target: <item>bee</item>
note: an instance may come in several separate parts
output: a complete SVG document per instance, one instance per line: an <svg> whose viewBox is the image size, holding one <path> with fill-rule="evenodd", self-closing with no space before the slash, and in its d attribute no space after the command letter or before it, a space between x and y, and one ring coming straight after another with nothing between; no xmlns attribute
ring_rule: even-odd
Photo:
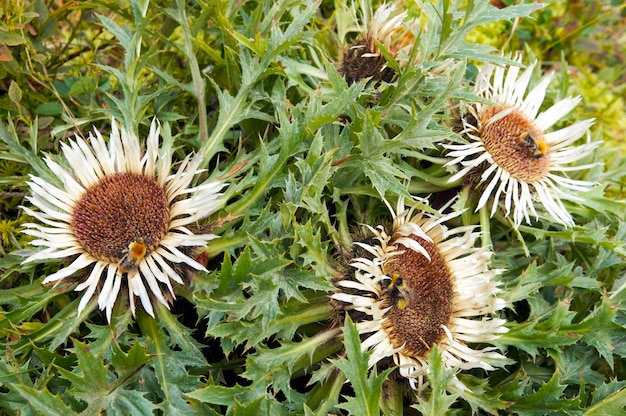
<svg viewBox="0 0 626 416"><path fill-rule="evenodd" d="M415 305L418 302L419 296L414 289L409 288L400 275L395 273L391 276L391 280L383 292L383 294L389 297L391 305L396 307L399 309L404 309L409 306Z"/></svg>
<svg viewBox="0 0 626 416"><path fill-rule="evenodd" d="M543 138L538 137L535 131L531 129L527 129L520 134L519 138L522 143L522 147L529 149L531 152L533 157L538 158L544 157L548 150L547 144Z"/></svg>
<svg viewBox="0 0 626 416"><path fill-rule="evenodd" d="M135 272L138 269L140 261L145 257L148 252L147 248L144 242L143 238L138 238L130 243L126 249L122 251L123 256L120 260L117 265L118 269L121 273L127 273L127 274Z"/></svg>

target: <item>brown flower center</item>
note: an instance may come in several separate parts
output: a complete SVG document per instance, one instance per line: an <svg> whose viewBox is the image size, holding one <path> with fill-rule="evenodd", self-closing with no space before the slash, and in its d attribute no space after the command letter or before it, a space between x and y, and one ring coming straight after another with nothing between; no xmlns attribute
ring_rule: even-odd
<svg viewBox="0 0 626 416"><path fill-rule="evenodd" d="M148 251L154 251L169 229L169 219L168 203L163 189L155 180L141 174L127 173L117 173L105 177L87 190L77 204L72 215L71 227L78 240L85 249L96 258L116 262L120 261L131 245L139 241L138 247L144 245L141 257Z"/></svg>
<svg viewBox="0 0 626 416"><path fill-rule="evenodd" d="M350 85L366 78L371 78L370 82L378 83L380 81L391 82L395 75L395 71L386 65L386 60L375 45L373 47L369 46L367 42L361 41L357 41L350 46L344 53L341 64L340 72Z"/></svg>
<svg viewBox="0 0 626 416"><path fill-rule="evenodd" d="M491 155L496 163L513 177L518 180L528 183L541 179L548 174L550 167L550 156L548 147L541 131L536 128L532 122L520 110L515 109L509 114L493 122L489 121L503 109L496 107L488 107L481 111L479 116L482 127L480 134L484 147Z"/></svg>
<svg viewBox="0 0 626 416"><path fill-rule="evenodd" d="M385 314L386 319L383 323L383 328L387 333L394 348L402 347L405 354L417 357L423 357L427 355L433 345L438 344L445 335L443 325L449 326L452 314L453 284L449 270L436 245L412 234L411 237L424 247L431 257L430 262L425 256L410 249L405 248L403 253L392 258L394 259L383 267L386 275L393 277L383 294L385 307L392 306Z"/></svg>

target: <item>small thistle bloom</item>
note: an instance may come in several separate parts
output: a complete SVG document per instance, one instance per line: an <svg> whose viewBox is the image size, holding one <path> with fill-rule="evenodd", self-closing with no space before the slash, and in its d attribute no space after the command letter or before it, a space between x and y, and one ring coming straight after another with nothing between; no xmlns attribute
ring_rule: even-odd
<svg viewBox="0 0 626 416"><path fill-rule="evenodd" d="M340 71L350 84L370 77L372 81L382 81L390 82L395 74L393 70L386 65L386 60L376 42L383 45L394 59L398 60L401 64L406 62L411 48L415 40L415 34L410 27L417 27L417 22L413 20L406 22L407 12L395 13L395 4L384 4L377 9L369 26L365 32L362 39L357 39L343 55Z"/></svg>
<svg viewBox="0 0 626 416"><path fill-rule="evenodd" d="M164 288L174 297L171 281L184 283L175 266L182 265L198 270L206 269L189 255L193 248L206 245L208 241L218 237L212 234L193 234L187 226L215 212L222 204L219 191L226 185L220 182L213 182L190 188L201 159L189 155L183 160L175 173L170 174L172 163L172 151L168 148L159 149L160 128L155 118L152 123L147 141L147 152L142 155L141 145L137 137L123 129L119 132L114 119L108 146L98 130L86 141L78 136L61 146L69 168L63 167L46 156L45 160L50 170L61 180L62 188L33 175L29 184L33 195L26 199L40 211L24 207L25 212L41 222L25 224L27 229L23 232L37 238L30 244L46 247L26 259L24 263L38 260L72 258L71 264L46 277L42 283L59 282L84 269L88 269L85 280L76 287L75 291L85 291L78 308L79 314L98 289L98 307L106 312L108 321L124 280L126 281L131 312L135 315L135 296L139 297L144 310L154 317L151 297L169 307L164 295Z"/></svg>
<svg viewBox="0 0 626 416"><path fill-rule="evenodd" d="M451 158L447 165L461 164L462 168L449 181L455 181L470 173L480 175L480 184L486 184L476 208L484 207L492 196L491 216L496 212L501 196L504 200L505 216L513 209L513 221L517 228L524 219L530 224L530 214L538 218L534 202L539 201L554 220L566 226L573 226L574 222L561 199L580 200L574 193L589 191L595 184L591 182L571 179L565 176L564 172L588 169L595 164L566 166L588 156L599 143L587 143L576 147L570 146L587 133L594 119L583 120L556 131L548 131L557 121L573 110L580 101L580 97L570 97L559 101L545 111L538 114L553 74L544 77L530 92L526 93L536 61L519 76L520 70L516 65L505 68L488 64L481 69L477 77L475 88L477 94L496 104L474 103L462 120L463 125L461 135L468 140L468 144L451 144L445 145Z"/></svg>
<svg viewBox="0 0 626 416"><path fill-rule="evenodd" d="M349 273L337 283L339 290L332 298L351 305L357 311L364 313L368 318L357 322L358 331L366 336L362 344L363 349L371 349L370 367L392 356L401 376L407 378L413 389L420 389L424 384L424 377L428 370L427 355L435 344L441 350L444 363L449 368L462 370L476 368L493 371L495 365L505 365L505 358L492 347L473 349L467 343L487 343L506 331L504 320L493 317L493 313L505 306L504 301L498 298L498 285L494 278L501 271L490 268L489 260L492 253L487 249L473 247L479 235L475 227L446 228L443 222L459 214L434 216L405 208L404 202L401 198L395 212L390 208L394 217L393 228L389 235L382 226L370 229L374 238L365 242L354 242L363 257L353 259L350 265L355 271L353 276Z"/></svg>

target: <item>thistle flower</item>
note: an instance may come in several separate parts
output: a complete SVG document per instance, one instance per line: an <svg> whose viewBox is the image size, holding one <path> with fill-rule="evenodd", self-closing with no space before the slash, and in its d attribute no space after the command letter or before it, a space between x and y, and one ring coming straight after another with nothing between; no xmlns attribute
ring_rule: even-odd
<svg viewBox="0 0 626 416"><path fill-rule="evenodd" d="M384 4L377 9L369 26L363 35L363 39L357 39L343 55L340 70L340 72L350 84L370 77L372 81L382 81L390 82L395 74L393 70L386 65L386 60L376 42L383 45L390 55L401 64L405 64L408 58L409 52L415 40L414 31L417 27L417 22L413 20L406 22L407 12L395 13L395 4Z"/></svg>
<svg viewBox="0 0 626 416"><path fill-rule="evenodd" d="M530 215L538 217L534 202L539 201L554 220L566 226L573 226L574 222L561 199L580 200L574 193L589 191L595 183L567 178L565 172L589 169L593 164L566 166L588 156L599 143L587 143L576 147L570 146L588 132L594 119L583 120L556 131L548 131L555 123L571 111L580 101L580 97L571 97L560 100L544 112L538 114L553 75L546 76L527 94L531 75L535 67L536 61L519 76L520 68L511 65L508 69L488 64L480 69L475 86L476 94L496 104L476 103L469 107L469 112L462 119L463 127L461 133L468 143L445 145L451 158L447 165L461 164L462 168L449 179L452 183L471 172L480 176L480 184L486 184L476 208L484 207L492 197L491 216L495 213L501 197L504 199L505 216L513 210L513 222L517 228L524 219L530 224Z"/></svg>
<svg viewBox="0 0 626 416"><path fill-rule="evenodd" d="M217 235L210 234L194 234L186 227L218 210L222 203L219 192L225 185L220 182L211 182L190 188L191 183L197 173L200 159L189 155L183 160L175 173L171 175L172 159L171 148L159 148L160 129L156 119L152 122L147 141L147 151L142 155L141 145L137 137L123 129L119 131L114 119L108 146L98 130L86 140L77 136L67 144L62 144L63 153L69 167L64 167L46 156L45 161L52 172L60 179L62 186L58 187L39 177L31 175L29 184L33 195L26 198L38 211L23 206L24 211L43 224L28 223L24 232L36 238L31 244L46 247L27 258L24 263L40 260L72 258L71 264L46 277L42 283L59 282L84 269L88 269L87 277L76 287L75 291L85 291L78 307L79 314L98 289L98 308L105 309L108 321L123 284L126 280L131 312L135 315L135 296L139 297L145 311L154 317L152 303L153 299L167 306L164 289L174 298L172 283L184 284L175 266L182 265L198 270L206 269L189 255L193 248L204 246Z"/></svg>
<svg viewBox="0 0 626 416"><path fill-rule="evenodd" d="M366 337L361 344L364 349L371 349L370 367L392 356L400 375L406 378L414 389L420 389L424 384L424 377L428 370L427 355L435 344L442 351L443 361L448 368L462 370L476 368L493 371L495 365L503 365L505 358L492 347L473 349L466 343L487 343L506 331L504 320L493 317L493 313L504 307L504 301L498 298L498 284L494 279L500 271L490 267L489 260L492 253L485 248L475 248L474 244L479 235L475 227L462 227L449 229L442 223L459 213L443 216L434 216L406 208L401 198L395 211L390 207L394 220L390 235L382 226L370 228L374 238L365 242L354 242L364 257L353 259L351 266L354 270L337 283L339 290L332 298L351 305L354 310L364 313L368 318L357 322L358 331Z"/></svg>

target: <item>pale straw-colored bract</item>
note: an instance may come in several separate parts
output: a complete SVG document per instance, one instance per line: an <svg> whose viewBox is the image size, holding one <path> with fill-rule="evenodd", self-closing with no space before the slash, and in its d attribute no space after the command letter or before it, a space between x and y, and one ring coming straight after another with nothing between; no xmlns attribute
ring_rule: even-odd
<svg viewBox="0 0 626 416"><path fill-rule="evenodd" d="M195 234L187 227L215 212L223 203L219 192L226 184L216 181L190 187L199 170L200 158L189 155L182 161L175 172L171 174L173 150L167 146L159 149L160 126L155 118L151 124L144 155L139 138L123 129L119 130L113 119L108 145L98 130L86 140L78 136L61 147L67 164L60 164L46 156L45 161L50 169L60 180L60 187L32 174L29 183L32 193L27 199L37 210L22 206L26 213L40 222L25 224L25 233L36 238L30 244L44 248L26 259L24 263L52 259L72 259L71 263L45 278L43 284L59 282L84 270L86 277L74 290L84 292L78 307L79 314L97 291L99 309L106 310L107 320L111 320L111 312L126 278L131 312L135 315L135 297L139 297L145 311L154 317L151 297L169 307L162 291L165 287L173 298L174 294L172 283L183 284L179 265L204 272L204 267L189 255L193 248L204 246L218 236L211 234ZM120 259L110 255L101 255L100 247L107 247L108 241L87 240L94 247L86 247L77 236L77 207L87 194L95 189L107 196L106 189L97 188L106 180L113 181L126 175L131 185L136 177L158 190L165 208L163 230L144 256L138 260L134 270L122 274L119 265ZM152 230L141 222L149 216L149 212L132 213L135 203L125 201L137 197L133 190L116 189L108 198L102 198L94 209L98 212L106 212L110 207L125 213L125 226L114 222L100 226L110 226L109 234L124 233L121 228L131 225L140 235L143 228L148 235ZM139 201L138 206L144 206L152 201ZM92 224L78 224L84 230ZM119 247L120 253L128 247ZM93 235L99 235L97 230L93 230Z"/></svg>
<svg viewBox="0 0 626 416"><path fill-rule="evenodd" d="M396 12L396 5L392 3L382 5L377 9L367 30L366 38L370 44L371 50L378 50L375 41L379 42L396 58L407 58L410 49L413 45L415 35L410 28L416 31L419 27L417 21L413 19L406 21L408 14L406 11ZM401 51L405 55L401 57Z"/></svg>

